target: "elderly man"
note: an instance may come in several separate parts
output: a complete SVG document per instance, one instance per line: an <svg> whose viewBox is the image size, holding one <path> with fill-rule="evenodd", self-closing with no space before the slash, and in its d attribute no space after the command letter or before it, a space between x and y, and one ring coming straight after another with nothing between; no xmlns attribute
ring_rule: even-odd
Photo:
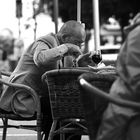
<svg viewBox="0 0 140 140"><path fill-rule="evenodd" d="M49 96L47 92L47 88L45 87L41 81L41 77L44 72L51 70L56 69L60 67L64 67L68 64L72 64L72 62L73 58L74 60L80 55L79 59L77 59L77 65L80 66L85 66L89 63L91 62L90 53L89 53L82 55L80 48L81 43L83 43L85 39L86 35L86 33L84 27L80 23L73 20L72 20L65 23L57 34L55 34L51 33L45 36L41 37L31 44L23 54L20 59L17 66L13 72L10 78L10 82L17 83L19 83L27 85L33 88L42 98L41 97L42 108L42 112L47 114L50 118L51 120L51 114L49 100ZM34 104L32 98L27 96L26 94L22 95L17 96L17 100L14 107L18 114L24 117L33 116L35 112ZM12 110L11 105L10 105L12 97L13 89L8 87L4 91L0 100L0 108L9 112L13 111ZM51 123L50 121L50 125L48 124L47 123L48 128L48 132L49 131ZM64 62L62 62L62 58L64 58ZM67 58L67 57L71 57L72 58Z"/></svg>

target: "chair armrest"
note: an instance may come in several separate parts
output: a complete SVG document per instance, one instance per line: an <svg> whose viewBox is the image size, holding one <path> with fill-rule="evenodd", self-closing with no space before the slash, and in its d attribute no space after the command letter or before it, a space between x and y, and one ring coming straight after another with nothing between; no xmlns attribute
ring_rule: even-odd
<svg viewBox="0 0 140 140"><path fill-rule="evenodd" d="M9 77L11 76L11 72L9 72L1 71L1 75Z"/></svg>
<svg viewBox="0 0 140 140"><path fill-rule="evenodd" d="M35 105L37 113L37 116L40 116L41 112L41 110L40 99L38 95L35 91L35 90L28 86L23 84L14 83L8 82L2 79L0 79L0 83L11 87L19 89L19 90L16 91L13 95L11 104L13 109L13 111L16 115L17 114L15 110L14 109L13 104L13 100L17 94L19 94L21 90L23 90L27 91L28 94L33 98Z"/></svg>
<svg viewBox="0 0 140 140"><path fill-rule="evenodd" d="M133 101L123 100L125 99L116 98L112 97L109 93L108 95L107 93L92 85L87 81L83 78L81 77L77 80L79 80L80 87L86 92L87 92L92 95L95 94L96 96L100 96L100 97L105 99L110 102L112 102L112 103L123 107L127 107L140 110L140 103L137 103Z"/></svg>

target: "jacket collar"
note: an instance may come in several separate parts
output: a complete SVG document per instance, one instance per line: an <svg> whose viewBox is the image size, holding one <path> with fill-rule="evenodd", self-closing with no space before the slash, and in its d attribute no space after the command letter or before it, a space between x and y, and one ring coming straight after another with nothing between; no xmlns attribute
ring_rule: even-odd
<svg viewBox="0 0 140 140"><path fill-rule="evenodd" d="M129 25L125 27L124 26L124 31L125 35L128 35L128 33L138 26L139 24L140 26L140 21L137 22L131 25Z"/></svg>

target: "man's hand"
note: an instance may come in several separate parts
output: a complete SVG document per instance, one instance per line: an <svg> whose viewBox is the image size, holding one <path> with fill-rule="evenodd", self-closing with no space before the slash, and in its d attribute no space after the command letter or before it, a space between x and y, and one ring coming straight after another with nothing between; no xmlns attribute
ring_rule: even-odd
<svg viewBox="0 0 140 140"><path fill-rule="evenodd" d="M91 54L91 52L88 52L88 53L81 55L77 58L77 62L79 67L85 67L92 63Z"/></svg>
<svg viewBox="0 0 140 140"><path fill-rule="evenodd" d="M69 43L64 44L67 46L68 50L66 54L64 55L69 55L74 57L75 58L76 58L83 53L82 52L79 47L79 46Z"/></svg>

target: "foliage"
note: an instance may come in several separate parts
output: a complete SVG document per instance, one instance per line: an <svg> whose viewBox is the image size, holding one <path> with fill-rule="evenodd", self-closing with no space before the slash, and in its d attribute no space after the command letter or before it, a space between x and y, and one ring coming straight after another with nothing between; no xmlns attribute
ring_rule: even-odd
<svg viewBox="0 0 140 140"><path fill-rule="evenodd" d="M140 5L140 1L138 0L99 0L99 4L100 22L101 24L107 20L110 16L115 15L115 17L119 20L121 25L124 26L128 24L128 20L130 17L130 12L132 17L134 15L139 11L140 7L138 6ZM64 22L70 19L75 19L76 21L77 15L77 0L58 0L59 6L59 16L63 18L62 19ZM92 4L92 0L81 0L81 21L85 23L87 29L89 29L93 28L93 13ZM53 11L53 0L40 0L42 6L44 4L42 3L47 3L50 11ZM52 19L54 19L53 12L49 12L51 13Z"/></svg>

